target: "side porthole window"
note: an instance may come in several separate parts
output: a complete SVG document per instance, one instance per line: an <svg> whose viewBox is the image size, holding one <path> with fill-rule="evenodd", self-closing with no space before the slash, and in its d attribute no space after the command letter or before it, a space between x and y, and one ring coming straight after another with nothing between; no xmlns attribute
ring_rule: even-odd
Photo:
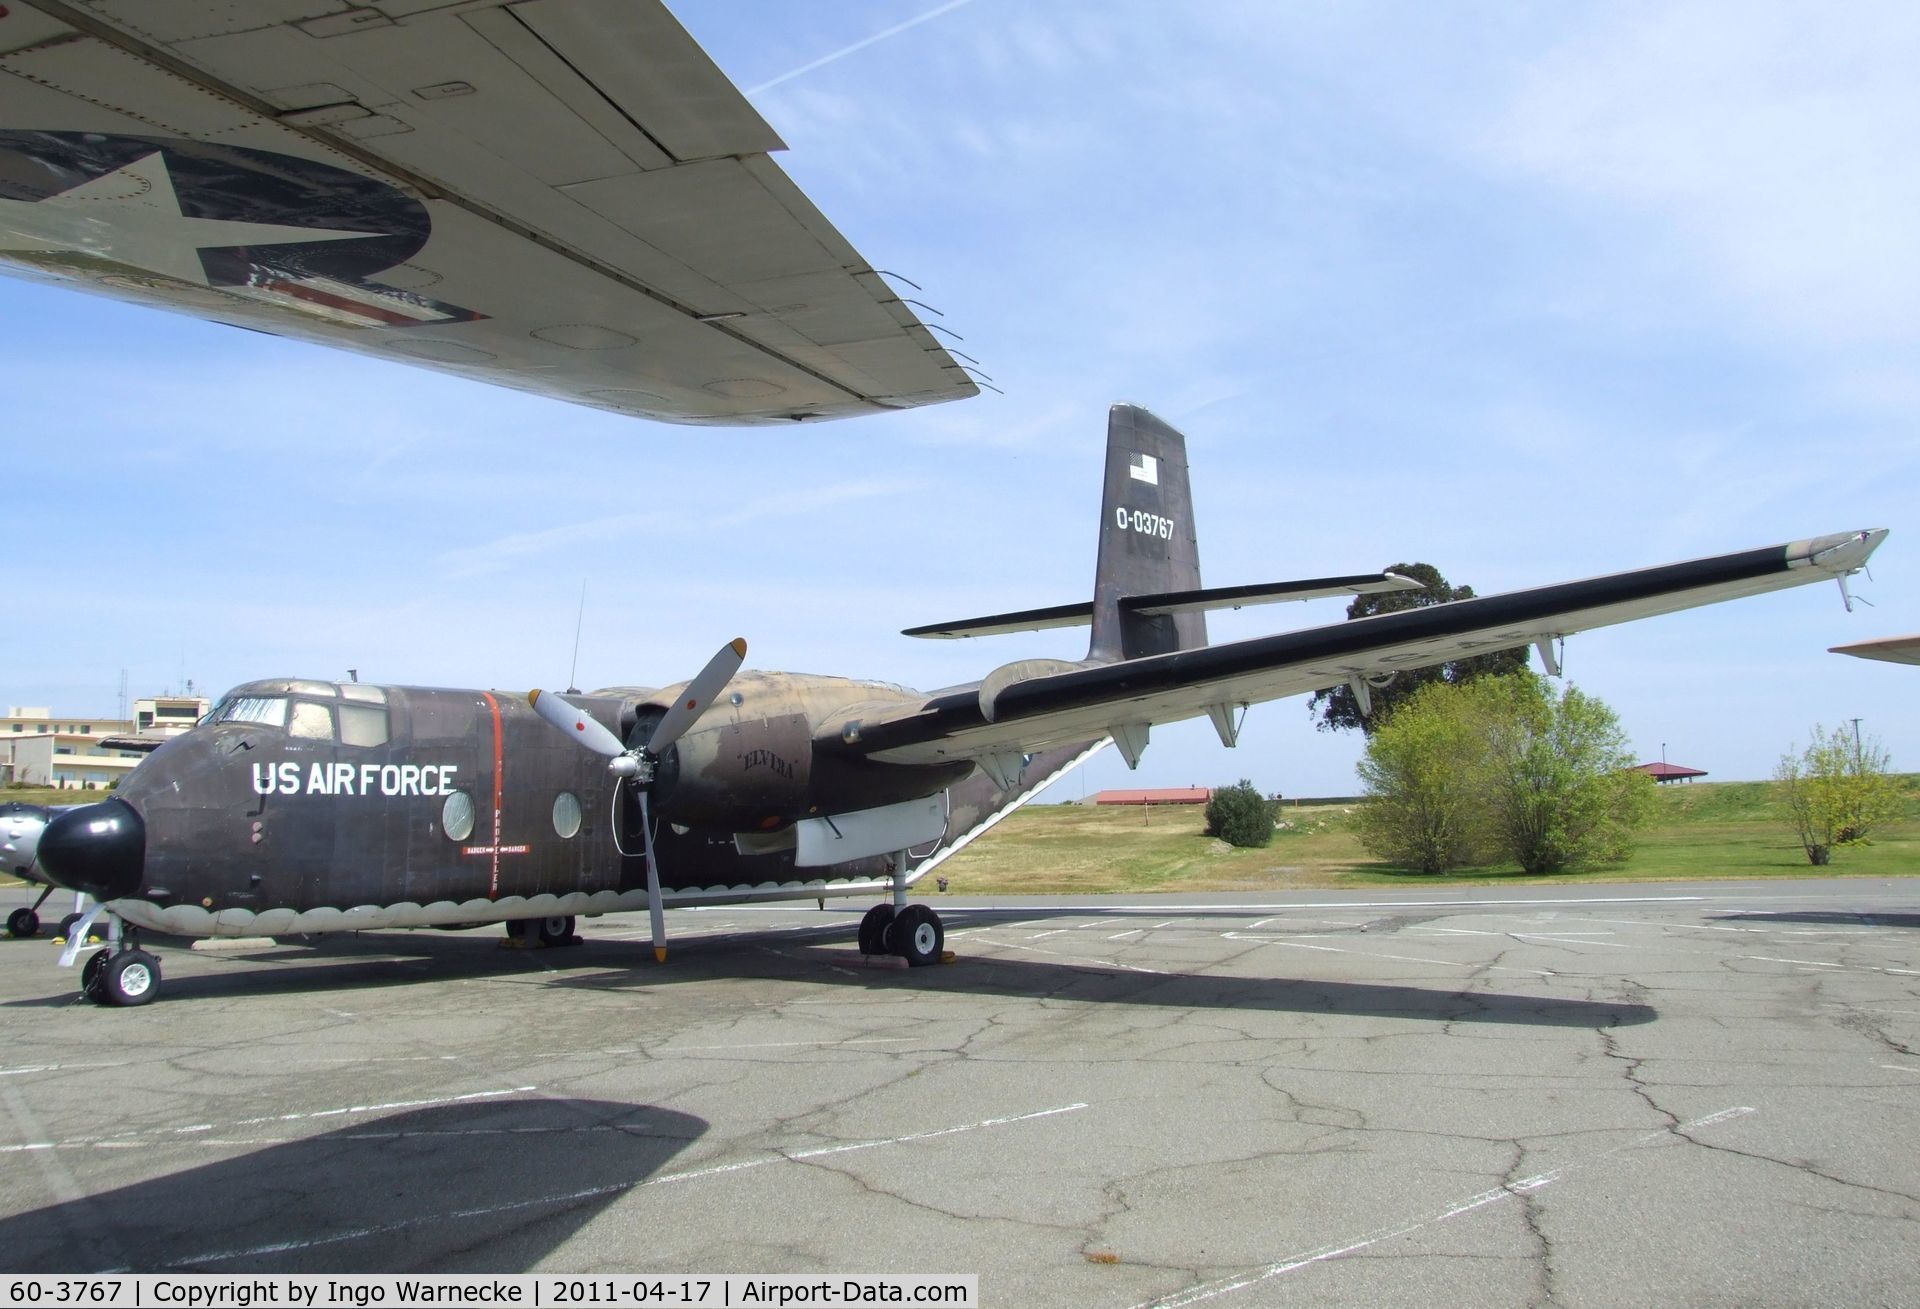
<svg viewBox="0 0 1920 1309"><path fill-rule="evenodd" d="M466 840L472 833L475 815L473 801L467 792L456 790L447 796L443 804L442 817L443 831L448 839L456 842Z"/></svg>
<svg viewBox="0 0 1920 1309"><path fill-rule="evenodd" d="M556 833L563 839L570 839L577 834L581 826L582 814L580 802L574 794L562 791L555 799L552 811L552 820Z"/></svg>

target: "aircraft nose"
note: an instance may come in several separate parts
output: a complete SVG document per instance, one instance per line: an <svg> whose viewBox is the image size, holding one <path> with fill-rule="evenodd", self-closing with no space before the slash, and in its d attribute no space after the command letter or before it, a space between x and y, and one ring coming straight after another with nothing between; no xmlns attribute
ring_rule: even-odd
<svg viewBox="0 0 1920 1309"><path fill-rule="evenodd" d="M43 807L16 802L0 804L0 872L25 877L36 860L38 842L48 820L48 811Z"/></svg>
<svg viewBox="0 0 1920 1309"><path fill-rule="evenodd" d="M37 853L42 871L55 883L105 901L127 897L139 889L144 866L145 826L137 811L117 798L65 811L52 818L40 836Z"/></svg>

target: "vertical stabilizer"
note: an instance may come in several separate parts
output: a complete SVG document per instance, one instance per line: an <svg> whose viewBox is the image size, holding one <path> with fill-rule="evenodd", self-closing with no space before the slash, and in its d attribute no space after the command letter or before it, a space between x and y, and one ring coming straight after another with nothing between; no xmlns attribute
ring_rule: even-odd
<svg viewBox="0 0 1920 1309"><path fill-rule="evenodd" d="M1200 612L1150 616L1124 610L1121 597L1198 590L1201 584L1184 436L1143 408L1130 405L1111 406L1089 660L1108 662L1206 646L1205 616Z"/></svg>

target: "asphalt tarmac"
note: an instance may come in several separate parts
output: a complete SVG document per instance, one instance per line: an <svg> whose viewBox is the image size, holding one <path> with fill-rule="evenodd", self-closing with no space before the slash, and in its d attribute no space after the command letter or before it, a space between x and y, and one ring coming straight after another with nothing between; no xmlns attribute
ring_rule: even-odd
<svg viewBox="0 0 1920 1309"><path fill-rule="evenodd" d="M495 931L374 933L212 953L161 940L165 993L143 1010L86 1004L48 941L0 941L0 1269L173 1271L977 1272L985 1306L1312 1305L1888 1305L1920 1303L1920 879L1246 895L982 904L936 896L957 962L920 970L859 967L851 945L860 904L673 912L670 962L653 964L643 916L582 923L583 945L535 952L497 949Z"/></svg>

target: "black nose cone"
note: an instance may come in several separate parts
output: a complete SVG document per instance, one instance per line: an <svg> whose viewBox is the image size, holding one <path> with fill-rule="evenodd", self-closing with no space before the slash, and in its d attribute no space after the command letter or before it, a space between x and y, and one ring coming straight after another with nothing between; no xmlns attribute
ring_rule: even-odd
<svg viewBox="0 0 1920 1309"><path fill-rule="evenodd" d="M128 897L140 888L144 864L145 833L143 820L132 807L117 798L78 807L54 816L41 834L37 851L40 867L53 882L104 901Z"/></svg>

